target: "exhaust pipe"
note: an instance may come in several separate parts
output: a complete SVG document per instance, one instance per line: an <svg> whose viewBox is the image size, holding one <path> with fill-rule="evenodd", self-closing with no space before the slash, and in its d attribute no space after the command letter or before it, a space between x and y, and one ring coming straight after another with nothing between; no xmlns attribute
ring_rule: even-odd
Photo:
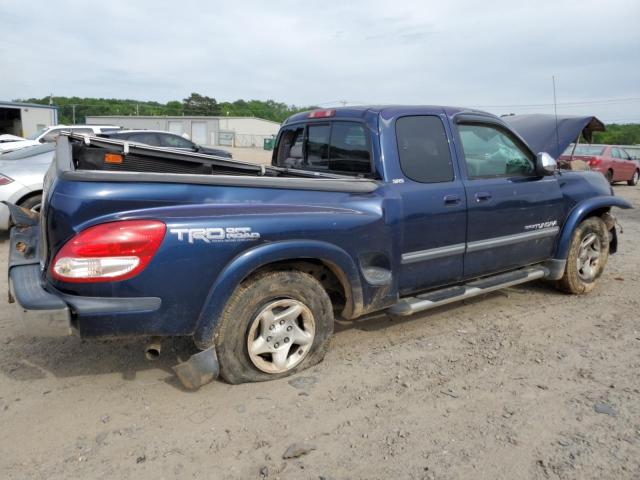
<svg viewBox="0 0 640 480"><path fill-rule="evenodd" d="M145 355L146 359L151 361L156 360L160 357L161 352L162 348L162 337L151 337L150 341L146 344L145 349Z"/></svg>

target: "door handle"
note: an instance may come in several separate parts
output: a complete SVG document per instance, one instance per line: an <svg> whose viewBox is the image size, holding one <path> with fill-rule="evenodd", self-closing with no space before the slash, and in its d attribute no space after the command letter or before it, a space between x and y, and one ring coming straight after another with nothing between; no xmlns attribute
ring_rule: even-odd
<svg viewBox="0 0 640 480"><path fill-rule="evenodd" d="M492 195L488 192L479 192L475 194L475 198L477 202L482 202L490 200L492 197Z"/></svg>
<svg viewBox="0 0 640 480"><path fill-rule="evenodd" d="M452 206L457 205L461 203L461 198L460 196L455 194L450 194L452 195L446 195L444 198L444 204L447 206Z"/></svg>

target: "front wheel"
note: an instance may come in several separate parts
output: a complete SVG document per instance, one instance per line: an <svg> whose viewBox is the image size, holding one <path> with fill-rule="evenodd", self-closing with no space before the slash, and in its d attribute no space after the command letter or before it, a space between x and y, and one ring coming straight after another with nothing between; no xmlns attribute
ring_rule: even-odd
<svg viewBox="0 0 640 480"><path fill-rule="evenodd" d="M640 172L637 170L635 170L631 179L627 181L627 183L629 186L633 186L637 185L640 176Z"/></svg>
<svg viewBox="0 0 640 480"><path fill-rule="evenodd" d="M260 274L244 282L236 289L227 303L214 337L222 377L231 384L269 380L285 377L315 364L323 359L333 330L334 321L332 305L328 295L320 283L310 275L297 271L278 271Z"/></svg>
<svg viewBox="0 0 640 480"><path fill-rule="evenodd" d="M564 275L557 283L559 289L568 293L577 294L583 294L592 291L596 284L596 280L601 276L607 261L609 253L609 234L603 220L598 217L590 217L578 225L572 237Z"/></svg>

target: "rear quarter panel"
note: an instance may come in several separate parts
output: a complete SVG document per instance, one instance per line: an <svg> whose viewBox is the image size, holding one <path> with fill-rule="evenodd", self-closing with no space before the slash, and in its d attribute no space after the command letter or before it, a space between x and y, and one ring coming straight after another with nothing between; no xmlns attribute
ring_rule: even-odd
<svg viewBox="0 0 640 480"><path fill-rule="evenodd" d="M118 297L155 296L162 298L161 311L120 318L116 316L85 318L79 327L84 336L133 334L185 335L193 333L212 287L229 264L249 250L269 244L310 240L334 245L343 250L356 266L360 254L369 251L381 251L393 257L392 229L385 223L383 195L378 192L359 194L281 189L175 184L96 182L71 182L59 179L48 203L47 226L50 258L76 233L94 224L127 219L159 219L167 224L167 232L159 250L147 268L134 278L119 282L76 284L48 280L54 288L73 295ZM248 228L254 235L249 238L222 238L205 241L200 238L189 238L188 229L227 229ZM377 293L376 289L364 286L363 290L364 302L370 303ZM227 294L231 293L233 285L228 285ZM214 299L223 304L225 300L221 297Z"/></svg>

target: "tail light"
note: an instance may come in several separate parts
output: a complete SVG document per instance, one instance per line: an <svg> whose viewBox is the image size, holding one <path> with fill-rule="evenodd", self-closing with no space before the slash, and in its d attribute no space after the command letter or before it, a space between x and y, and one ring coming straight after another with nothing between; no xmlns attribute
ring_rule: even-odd
<svg viewBox="0 0 640 480"><path fill-rule="evenodd" d="M140 220L129 220L101 224L89 228L79 233L65 244L55 256L51 269L51 276L60 281L78 283L116 281L128 279L140 273L149 263L159 247L165 235L166 225L160 221Z"/></svg>
<svg viewBox="0 0 640 480"><path fill-rule="evenodd" d="M601 159L600 159L596 157L592 157L588 162L589 166L593 167L601 164Z"/></svg>
<svg viewBox="0 0 640 480"><path fill-rule="evenodd" d="M4 175L0 174L0 186L9 184L13 182L13 179Z"/></svg>

